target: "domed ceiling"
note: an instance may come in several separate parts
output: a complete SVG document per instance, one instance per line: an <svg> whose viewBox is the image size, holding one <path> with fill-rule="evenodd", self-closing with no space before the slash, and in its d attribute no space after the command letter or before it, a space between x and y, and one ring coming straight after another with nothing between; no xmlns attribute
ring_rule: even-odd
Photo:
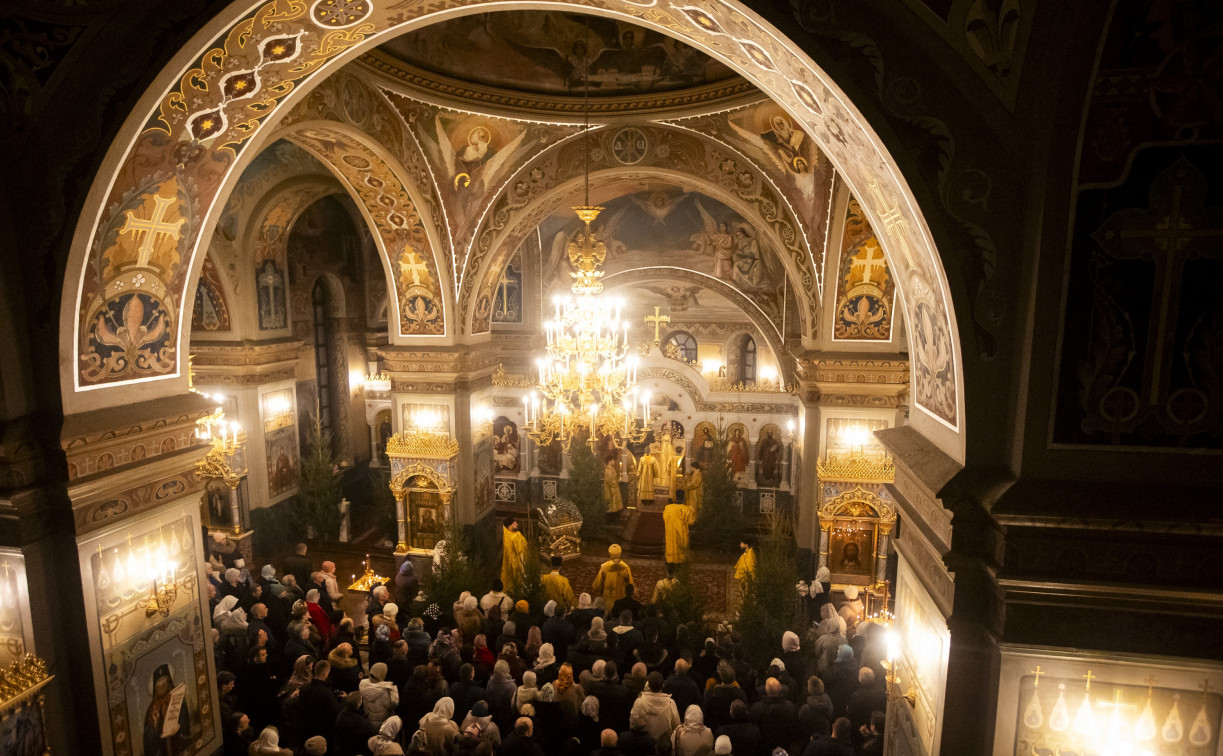
<svg viewBox="0 0 1223 756"><path fill-rule="evenodd" d="M469 15L445 21L391 40L367 57L367 62L395 77L465 98L491 100L512 105L516 95L541 108L582 99L584 81L588 78L591 98L607 109L611 100L638 104L664 94L670 104L690 104L750 93L754 88L729 68L693 48L657 32L618 20L552 11L509 11Z"/></svg>

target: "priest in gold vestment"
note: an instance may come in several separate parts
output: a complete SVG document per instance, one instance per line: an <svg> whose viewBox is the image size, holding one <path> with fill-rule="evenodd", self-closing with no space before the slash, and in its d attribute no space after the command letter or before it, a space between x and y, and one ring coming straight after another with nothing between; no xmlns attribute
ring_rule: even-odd
<svg viewBox="0 0 1223 756"><path fill-rule="evenodd" d="M685 504L691 507L693 519L697 517L703 501L703 483L700 462L693 462L689 473L683 478L682 489L685 493Z"/></svg>
<svg viewBox="0 0 1223 756"><path fill-rule="evenodd" d="M501 578L503 585L503 589L508 595L515 596L520 588L524 572L524 566L527 550L527 540L520 531L516 519L510 515L503 523L503 554L501 570Z"/></svg>
<svg viewBox="0 0 1223 756"><path fill-rule="evenodd" d="M656 455L659 450L659 445L653 442L638 461L637 470L637 493L639 501L649 504L654 503L656 485L660 474Z"/></svg>
<svg viewBox="0 0 1223 756"><path fill-rule="evenodd" d="M603 496L606 506L606 514L615 514L624 508L619 482L619 475L615 459L608 459L605 465L603 483Z"/></svg>
<svg viewBox="0 0 1223 756"><path fill-rule="evenodd" d="M592 586L593 592L603 596L605 606L609 608L614 606L615 602L626 595L625 586L632 583L632 577L631 570L627 564L621 561L622 548L617 544L612 544L608 550L610 559L602 564Z"/></svg>
<svg viewBox="0 0 1223 756"><path fill-rule="evenodd" d="M665 561L669 564L679 564L686 561L689 543L689 527L695 519L694 511L688 504L670 503L663 510L663 520L665 531Z"/></svg>

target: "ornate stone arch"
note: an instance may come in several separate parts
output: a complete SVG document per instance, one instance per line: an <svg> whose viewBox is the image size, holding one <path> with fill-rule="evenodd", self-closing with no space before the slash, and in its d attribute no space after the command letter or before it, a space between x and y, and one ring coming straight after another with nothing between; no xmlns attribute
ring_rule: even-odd
<svg viewBox="0 0 1223 756"><path fill-rule="evenodd" d="M822 521L840 517L865 518L877 519L881 523L889 526L896 521L896 509L874 493L858 486L827 501L820 507L819 514Z"/></svg>
<svg viewBox="0 0 1223 756"><path fill-rule="evenodd" d="M382 259L389 290L397 293L389 300L393 317L387 317L392 341L405 338L448 337L447 314L452 311L447 268L440 263L442 243L418 210L418 194L409 181L405 181L403 168L364 134L346 125L325 121L304 121L283 132L283 137L300 146L329 168L352 194L371 228Z"/></svg>
<svg viewBox="0 0 1223 756"><path fill-rule="evenodd" d="M408 464L395 475L390 482L390 489L398 495L405 488L408 481L413 477L419 476L424 477L432 483L440 493L452 494L452 488L450 483L444 476L431 466L422 461L415 461Z"/></svg>
<svg viewBox="0 0 1223 756"><path fill-rule="evenodd" d="M314 15L311 4L268 1L254 8L237 2L225 8L162 70L131 117L124 122L82 208L69 257L61 309L61 378L65 412L119 406L133 399L180 393L186 386L182 328L185 294L204 262L198 247L216 225L219 203L268 127L331 70L383 41L385 37L455 16L513 6L490 0L442 0L425 4L355 3L345 16ZM957 459L964 460L962 352L949 281L917 202L881 139L833 80L790 39L737 0L714 0L699 7L682 0L574 0L549 6L626 20L677 38L733 68L776 100L819 145L858 196L898 278L912 341L915 426ZM137 392L110 389L152 382Z"/></svg>
<svg viewBox="0 0 1223 756"><path fill-rule="evenodd" d="M760 233L770 238L797 302L803 334L813 332L820 308L820 273L823 251L817 255L807 245L807 239L784 196L750 160L720 142L688 130L654 124L617 125L601 128L592 134L590 171L591 186L597 189L608 182L630 178L652 178L666 180L709 194L741 214ZM572 196L572 190L584 180L586 166L584 141L577 136L562 141L522 166L492 202L475 234L464 262L464 276L460 286L460 298L464 303L463 323L475 334L480 318L474 317L485 301L491 301L493 280L527 234ZM638 130L650 143L646 158L630 167L614 158L613 137L627 127Z"/></svg>

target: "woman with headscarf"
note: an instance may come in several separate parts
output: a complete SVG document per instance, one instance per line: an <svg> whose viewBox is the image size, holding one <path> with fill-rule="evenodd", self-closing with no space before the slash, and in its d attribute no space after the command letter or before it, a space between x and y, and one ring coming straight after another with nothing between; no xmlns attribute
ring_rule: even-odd
<svg viewBox="0 0 1223 756"><path fill-rule="evenodd" d="M469 594L464 600L462 607L455 612L456 625L462 635L464 643L471 643L477 635L483 631L485 618L478 608L478 599L474 596Z"/></svg>
<svg viewBox="0 0 1223 756"><path fill-rule="evenodd" d="M543 644L540 648L533 668L539 685L541 685L552 682L557 678L559 667L558 661L555 657L553 648L551 644Z"/></svg>
<svg viewBox="0 0 1223 756"><path fill-rule="evenodd" d="M459 731L457 724L453 721L454 709L454 701L447 696L438 700L431 712L420 719L419 726L424 733L426 747L431 756L448 756L452 742Z"/></svg>
<svg viewBox="0 0 1223 756"><path fill-rule="evenodd" d="M840 646L849 643L846 636L844 622L838 615L834 606L829 602L821 608L821 620L816 629L817 636L814 648L818 673L822 676L835 660L837 652Z"/></svg>
<svg viewBox="0 0 1223 756"><path fill-rule="evenodd" d="M807 663L806 656L800 651L800 641L798 635L791 631L784 631L781 641L782 653L778 658L782 661L785 671L796 683L791 689L792 697L796 704L800 704L804 697L804 692L800 689L807 677Z"/></svg>
<svg viewBox="0 0 1223 756"><path fill-rule="evenodd" d="M516 718L512 709L512 702L514 694L518 687L514 681L508 665L504 660L496 660L492 673L485 687L486 693L485 697L494 721L503 732L509 733Z"/></svg>
<svg viewBox="0 0 1223 756"><path fill-rule="evenodd" d="M600 738L602 730L607 728L607 724L600 721L600 707L599 700L591 695L587 695L581 702L578 715L575 734L581 746L581 753L588 754L600 747Z"/></svg>
<svg viewBox="0 0 1223 756"><path fill-rule="evenodd" d="M523 682L516 690L511 700L511 707L517 714L522 715L524 706L533 705L540 693L537 683L537 679L534 671L526 671L523 676Z"/></svg>
<svg viewBox="0 0 1223 756"><path fill-rule="evenodd" d="M411 559L405 559L398 569L394 578L394 602L401 607L409 607L419 590L419 583Z"/></svg>
<svg viewBox="0 0 1223 756"><path fill-rule="evenodd" d="M354 655L354 648L349 643L342 643L334 648L328 656L328 661L332 667L327 680L337 692L346 693L356 691L361 681L361 670L358 660Z"/></svg>
<svg viewBox="0 0 1223 756"><path fill-rule="evenodd" d="M808 616L812 618L820 618L822 607L831 601L831 574L828 566L822 566L818 570L809 587L809 595Z"/></svg>
<svg viewBox="0 0 1223 756"><path fill-rule="evenodd" d="M695 705L690 705L685 712L683 723L673 731L671 739L672 749L672 756L707 756L713 752L714 742L712 731L703 724L703 713L700 707Z"/></svg>
<svg viewBox="0 0 1223 756"><path fill-rule="evenodd" d="M835 660L824 673L820 675L825 685L825 690L833 705L833 711L838 714L844 712L851 696L858 689L859 683L858 675L859 665L851 647L846 644L839 646Z"/></svg>
<svg viewBox="0 0 1223 756"><path fill-rule="evenodd" d="M540 686L538 697L533 702L535 710L534 720L541 725L536 728L535 737L547 754L556 752L563 741L573 730L573 719L556 699L555 684L548 683Z"/></svg>
<svg viewBox="0 0 1223 756"><path fill-rule="evenodd" d="M293 752L289 749L279 747L279 730L274 726L267 726L262 731L256 741L251 744L248 750L248 756L293 756Z"/></svg>
<svg viewBox="0 0 1223 756"><path fill-rule="evenodd" d="M591 594L587 593L583 593L578 596L577 607L567 616L574 626L577 637L581 637L589 628L591 620L596 614L592 602Z"/></svg>
<svg viewBox="0 0 1223 756"><path fill-rule="evenodd" d="M213 613L213 626L221 632L222 636L246 636L248 627L246 613L238 607L239 599L232 595L226 595L219 602Z"/></svg>
<svg viewBox="0 0 1223 756"><path fill-rule="evenodd" d="M525 643L522 650L522 654L529 665L534 663L538 657L540 648L543 644L542 631L538 625L532 625L528 630Z"/></svg>
<svg viewBox="0 0 1223 756"><path fill-rule="evenodd" d="M523 679L523 675L529 668L525 661L518 656L516 643L511 642L506 644L501 650L498 656L499 659L506 661L516 682L521 683Z"/></svg>
<svg viewBox="0 0 1223 756"><path fill-rule="evenodd" d="M297 657L293 667L293 673L281 691L281 696L286 697L294 693L312 680L313 676L312 670L315 659L312 655L304 654Z"/></svg>
<svg viewBox="0 0 1223 756"><path fill-rule="evenodd" d="M429 657L439 661L444 676L449 679L457 675L458 670L462 663L460 651L449 628L443 627L437 634L435 639L429 650Z"/></svg>
<svg viewBox="0 0 1223 756"><path fill-rule="evenodd" d="M311 622L318 630L325 648L328 644L331 628L330 620L325 609L319 604L320 596L319 589L312 588L306 592L306 606Z"/></svg>
<svg viewBox="0 0 1223 756"><path fill-rule="evenodd" d="M566 715L573 717L577 717L582 701L586 698L585 693L581 686L575 682L572 666L566 663L560 665L554 685L555 695L555 700Z"/></svg>
<svg viewBox="0 0 1223 756"><path fill-rule="evenodd" d="M503 623L501 633L496 639L495 650L499 654L507 643L513 643L517 646L520 642L517 632L517 626L514 621L510 620Z"/></svg>
<svg viewBox="0 0 1223 756"><path fill-rule="evenodd" d="M366 745L370 753L374 756L383 756L391 752L402 753L402 747L399 742L399 738L402 728L402 719L398 716L389 716L381 724L378 733L369 738ZM391 746L399 747L399 751L394 751Z"/></svg>

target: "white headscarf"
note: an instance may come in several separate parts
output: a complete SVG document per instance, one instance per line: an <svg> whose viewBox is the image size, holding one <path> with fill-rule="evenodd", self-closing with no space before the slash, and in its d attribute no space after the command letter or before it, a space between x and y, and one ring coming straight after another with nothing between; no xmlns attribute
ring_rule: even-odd
<svg viewBox="0 0 1223 756"><path fill-rule="evenodd" d="M554 653L554 646L550 643L543 643L540 647L534 669L539 669L554 664L556 660Z"/></svg>

